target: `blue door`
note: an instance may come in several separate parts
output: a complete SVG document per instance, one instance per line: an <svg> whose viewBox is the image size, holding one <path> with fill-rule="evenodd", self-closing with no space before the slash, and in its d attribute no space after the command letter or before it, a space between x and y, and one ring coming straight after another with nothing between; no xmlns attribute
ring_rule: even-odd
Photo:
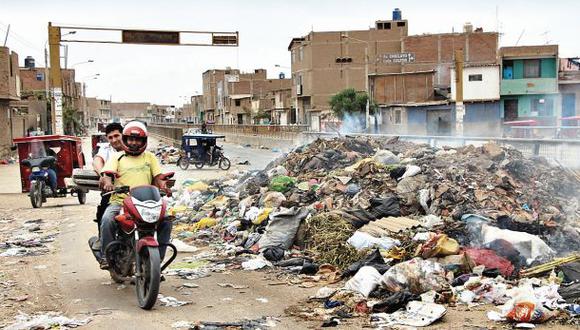
<svg viewBox="0 0 580 330"><path fill-rule="evenodd" d="M562 117L567 117L574 116L576 115L575 102L575 94L562 94Z"/></svg>

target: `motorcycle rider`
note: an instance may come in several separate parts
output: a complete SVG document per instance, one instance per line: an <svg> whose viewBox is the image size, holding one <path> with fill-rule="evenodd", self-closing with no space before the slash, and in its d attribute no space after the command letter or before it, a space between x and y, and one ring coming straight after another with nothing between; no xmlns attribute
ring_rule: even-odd
<svg viewBox="0 0 580 330"><path fill-rule="evenodd" d="M122 138L123 126L119 123L109 123L105 129L105 134L109 144L100 148L93 160L93 168L98 175L100 176L105 163L110 159L113 154L123 151L123 145ZM97 207L96 220L98 226L98 230L100 233L100 225L102 216L109 204L110 195L102 196L100 205Z"/></svg>
<svg viewBox="0 0 580 330"><path fill-rule="evenodd" d="M100 185L103 190L109 192L120 186L127 186L132 187L152 184L161 189L167 188L161 172L161 167L155 155L150 152L146 151L148 134L146 125L139 121L131 121L126 124L122 133L122 139L124 152L116 153L106 162L101 174ZM111 195L110 202L102 217L100 230L101 236L101 253L103 257L100 262L101 269L108 269L109 266L105 256L105 247L115 239L117 228L115 216L119 214L122 208L123 199L128 195L115 193ZM166 244L170 242L171 222L164 221L159 224L157 235L160 247L160 257L163 261L166 249ZM114 184L111 175L116 176Z"/></svg>

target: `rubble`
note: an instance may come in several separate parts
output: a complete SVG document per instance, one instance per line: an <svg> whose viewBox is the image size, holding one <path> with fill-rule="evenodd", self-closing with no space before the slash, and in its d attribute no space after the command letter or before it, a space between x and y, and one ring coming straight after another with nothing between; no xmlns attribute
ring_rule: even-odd
<svg viewBox="0 0 580 330"><path fill-rule="evenodd" d="M531 291L535 296L533 310L541 312L547 302L551 309L575 311L572 305L553 303L560 287L571 303L578 295L578 288L565 281L564 273L576 276L579 266L574 256L580 251L579 201L580 181L569 171L540 158L528 159L515 149L491 144L453 148L438 148L390 139L357 138L347 137L329 140L320 139L282 155L261 171L238 172L217 180L205 182L188 180L170 201L169 213L176 217L175 236L185 243L206 246L217 254L212 260L224 267L261 271L268 266L297 277L289 282L305 287L326 285L342 281L342 289L328 287L314 297L322 310L294 313L334 324L348 315L361 316L374 312L372 319L377 326L399 324L417 326L434 322L445 314L445 303L476 304L505 304L517 309L520 303L514 292L524 284L524 276L541 276L552 271L551 284L544 283ZM540 322L545 319L514 318L505 310L496 318L520 322Z"/></svg>

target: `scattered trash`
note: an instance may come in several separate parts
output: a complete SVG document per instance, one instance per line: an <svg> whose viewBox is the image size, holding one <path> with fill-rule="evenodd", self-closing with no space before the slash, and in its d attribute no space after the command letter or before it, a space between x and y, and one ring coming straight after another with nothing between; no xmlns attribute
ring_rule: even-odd
<svg viewBox="0 0 580 330"><path fill-rule="evenodd" d="M390 327L396 325L404 325L416 327L422 327L430 325L444 316L447 310L444 306L438 304L415 301L410 301L407 305L404 311L396 311L391 314L383 313L371 314L371 322L373 326L382 327Z"/></svg>
<svg viewBox="0 0 580 330"><path fill-rule="evenodd" d="M262 303L267 303L269 302L267 298L256 298L256 300Z"/></svg>
<svg viewBox="0 0 580 330"><path fill-rule="evenodd" d="M37 329L47 329L55 327L74 328L82 326L91 322L91 318L79 319L73 319L63 316L59 313L54 312L50 312L43 314L30 315L20 312L20 314L15 317L16 322L4 328L6 330L14 330Z"/></svg>
<svg viewBox="0 0 580 330"><path fill-rule="evenodd" d="M185 301L181 301L173 297L169 296L158 295L158 299L163 306L172 307L180 307L190 303L192 302Z"/></svg>

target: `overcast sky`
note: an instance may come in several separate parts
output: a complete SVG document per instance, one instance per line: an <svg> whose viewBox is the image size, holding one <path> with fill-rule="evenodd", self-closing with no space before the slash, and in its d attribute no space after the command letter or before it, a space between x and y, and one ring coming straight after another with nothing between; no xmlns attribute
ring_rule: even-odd
<svg viewBox="0 0 580 330"><path fill-rule="evenodd" d="M210 68L238 67L245 72L258 68L267 68L269 77L275 78L281 70L289 76L289 70L274 65L290 67L290 56L287 47L292 37L302 36L311 31L367 29L378 19L390 19L394 7L402 9L403 18L409 20L409 34L441 33L461 30L464 23L468 22L487 31L495 31L499 26L501 46L514 45L521 35L520 45L559 43L561 57L580 56L580 45L578 41L580 0L539 1L535 0L499 1L412 0L396 1L362 0L354 1L332 0L246 0L242 1L148 0L51 0L0 0L0 42L3 42L7 26L11 25L7 46L18 53L22 67L25 56L33 56L39 66L44 66L43 48L47 37L47 23L78 25L177 30L240 31L240 48L86 44L70 43L68 65L94 59L95 63L76 65L77 80L87 82L87 95L119 101L145 101L160 104L180 105L186 96L202 91L201 73ZM98 79L90 79L98 73Z"/></svg>

